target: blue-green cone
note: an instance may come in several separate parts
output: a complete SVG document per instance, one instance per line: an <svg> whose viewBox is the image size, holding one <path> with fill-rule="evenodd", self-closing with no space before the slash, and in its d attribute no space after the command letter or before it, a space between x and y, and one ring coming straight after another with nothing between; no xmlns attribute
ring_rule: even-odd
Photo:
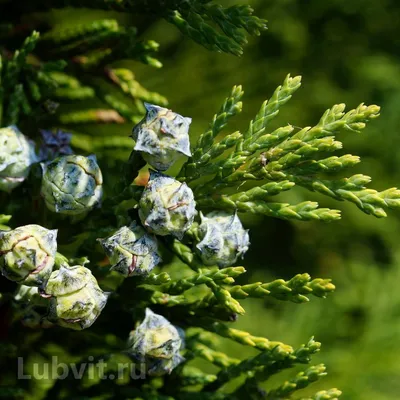
<svg viewBox="0 0 400 400"><path fill-rule="evenodd" d="M201 213L201 223L198 229L198 235L200 240L196 246L197 252L205 265L217 265L221 267L227 267L233 265L239 257L243 256L248 249L250 244L248 231L244 229L240 220L236 214L231 214L221 211L215 211L203 216Z"/></svg>
<svg viewBox="0 0 400 400"><path fill-rule="evenodd" d="M128 352L136 362L145 364L147 373L152 376L160 376L169 373L185 359L178 353L184 347L183 339L177 328L172 325L167 319L160 315L154 313L147 307L145 318L141 324L130 334L128 342Z"/></svg>
<svg viewBox="0 0 400 400"><path fill-rule="evenodd" d="M132 136L136 142L134 150L141 152L143 158L147 162L154 168L161 171L166 171L182 154L191 157L189 135L189 127L191 123L191 118L184 117L165 108L145 103L147 112L143 120L133 128Z"/></svg>
<svg viewBox="0 0 400 400"><path fill-rule="evenodd" d="M139 204L139 216L143 225L151 232L161 236L172 235L180 239L193 223L196 213L194 196L192 191L187 185L161 173L151 172L149 181L141 197Z"/></svg>
<svg viewBox="0 0 400 400"><path fill-rule="evenodd" d="M102 196L102 185L103 181L101 171L97 163L95 156L68 155L57 158L51 162L42 164L43 173L41 194L45 201L47 207L54 212L63 214L74 215L85 214L99 204Z"/></svg>
<svg viewBox="0 0 400 400"><path fill-rule="evenodd" d="M32 164L38 162L38 159L35 153L35 144L20 132L16 126L10 126L5 128L0 128L0 191L10 192L22 183L27 178Z"/></svg>
<svg viewBox="0 0 400 400"><path fill-rule="evenodd" d="M158 251L158 246L156 238L148 233L140 226L135 221L130 227L125 226L121 228L108 238L99 240L109 259L112 265L111 269L116 271L125 276L144 275L149 274L152 270L161 260Z"/></svg>
<svg viewBox="0 0 400 400"><path fill-rule="evenodd" d="M71 266L62 265L59 270L53 271L42 294L45 297L50 297L50 306L48 318L51 322L54 322L61 326L77 330L81 330L90 327L95 321L105 306L108 298L108 293L103 292L98 285L97 281L88 268L81 266Z"/></svg>
<svg viewBox="0 0 400 400"><path fill-rule="evenodd" d="M38 225L25 225L10 231L0 232L0 272L7 278L11 280L27 286L35 286L42 287L46 282L50 276L54 265L57 248L57 230L49 230Z"/></svg>

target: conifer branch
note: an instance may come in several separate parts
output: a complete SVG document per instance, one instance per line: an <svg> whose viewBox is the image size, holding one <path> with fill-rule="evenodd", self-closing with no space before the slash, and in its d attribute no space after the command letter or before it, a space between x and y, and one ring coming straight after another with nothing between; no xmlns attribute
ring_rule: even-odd
<svg viewBox="0 0 400 400"><path fill-rule="evenodd" d="M179 280L171 281L166 284L159 286L157 289L165 293L174 294L174 295L182 293L196 285L207 284L212 282L225 281L229 278L234 278L246 272L243 267L230 267L219 270L206 270Z"/></svg>
<svg viewBox="0 0 400 400"><path fill-rule="evenodd" d="M149 301L153 304L159 304L168 307L170 307L188 305L191 303L184 295L169 295L169 294L157 291L153 291L151 295Z"/></svg>
<svg viewBox="0 0 400 400"><path fill-rule="evenodd" d="M315 341L313 337L306 343L302 345L298 348L294 350L290 357L281 360L277 360L255 371L254 375L248 379L258 382L262 382L268 380L272 375L276 374L285 369L292 368L296 364L308 364L311 360L311 356L319 352L321 347L321 343Z"/></svg>
<svg viewBox="0 0 400 400"><path fill-rule="evenodd" d="M245 141L242 148L247 149L250 144L260 138L263 134L268 124L279 112L280 107L289 101L296 90L297 91L301 85L301 76L291 77L287 75L282 85L277 88L270 99L265 101L258 113L253 121L251 121L248 129L244 136ZM280 137L276 134L272 136ZM282 140L282 137L278 138Z"/></svg>
<svg viewBox="0 0 400 400"><path fill-rule="evenodd" d="M192 183L197 199L198 205L203 208L214 208L265 215L285 219L334 221L340 218L340 211L326 208L318 208L318 203L307 201L294 205L270 202L270 197L292 189L297 185L342 201L349 201L355 204L364 212L379 217L386 217L386 209L397 209L400 205L400 191L394 187L380 192L366 187L372 179L359 173L348 178L336 179L333 175L360 163L360 157L349 154L338 156L323 157L326 152L333 152L342 148L342 143L334 139L341 132L360 133L366 126L367 122L379 116L380 108L374 105L368 106L361 104L356 109L345 112L345 104L335 105L324 113L317 125L300 129L297 133L291 125L275 129L270 133L266 132L267 125L279 112L280 107L286 103L300 86L301 77L292 78L288 75L283 84L277 88L270 100L266 101L244 135L237 131L216 142L211 130L200 138L196 152L197 156L187 162L183 169L189 181L202 177L209 177L206 181ZM244 191L237 190L248 180L264 180L263 184ZM210 163L214 153L217 157L234 146L236 148L225 158ZM236 187L235 194L229 194L229 188ZM320 175L329 174L329 180ZM202 156L205 162L199 162Z"/></svg>
<svg viewBox="0 0 400 400"><path fill-rule="evenodd" d="M126 94L127 94L134 99L139 99L143 101L159 105L164 107L168 105L168 100L163 96L155 92L151 92L146 89L142 86L135 80L135 76L131 70L123 68L119 68L117 69L109 69L107 72L108 77ZM142 113L146 110L141 109Z"/></svg>
<svg viewBox="0 0 400 400"><path fill-rule="evenodd" d="M272 390L268 391L266 398L272 400L289 396L298 390L306 387L320 378L327 375L325 366L322 364L310 367L305 370L299 373L291 380L287 381L277 388Z"/></svg>
<svg viewBox="0 0 400 400"><path fill-rule="evenodd" d="M312 280L309 274L305 273L296 275L288 281L282 279L278 279L269 283L262 283L258 282L241 286L239 285L226 288L235 299L244 299L248 297L261 297L261 298L269 296L282 300L290 301L296 303L301 303L309 301L308 295L325 298L327 294L333 292L335 288L330 279L324 279L318 278Z"/></svg>
<svg viewBox="0 0 400 400"><path fill-rule="evenodd" d="M156 274L152 273L148 275L145 279L146 284L151 285L162 285L167 283L171 281L171 278L167 272L161 272L160 274Z"/></svg>
<svg viewBox="0 0 400 400"><path fill-rule="evenodd" d="M338 400L342 393L341 391L335 388L326 391L325 390L317 392L316 394L311 397L307 398L301 398L301 400Z"/></svg>
<svg viewBox="0 0 400 400"><path fill-rule="evenodd" d="M216 366L222 368L226 368L236 364L240 363L240 360L227 356L225 353L219 352L212 349L201 343L194 343L192 344L189 342L188 346L190 350L194 355L202 358L210 362Z"/></svg>
<svg viewBox="0 0 400 400"><path fill-rule="evenodd" d="M214 159L220 155L227 149L233 147L242 136L239 131L229 135L223 139L218 143L214 143L214 140L218 135L226 126L230 118L240 113L242 109L242 104L241 99L244 93L241 86L234 86L230 94L225 100L218 113L214 115L213 119L208 130L199 137L197 144L192 157L187 162L178 176L184 176L187 183L201 176L204 166L207 165Z"/></svg>
<svg viewBox="0 0 400 400"><path fill-rule="evenodd" d="M254 336L247 332L228 327L224 324L217 321L213 322L206 319L203 319L193 324L202 328L215 333L223 337L231 339L239 343L256 348L263 351L273 351L278 356L286 356L294 352L291 346L279 342L271 341L265 338Z"/></svg>
<svg viewBox="0 0 400 400"><path fill-rule="evenodd" d="M265 350L256 356L243 360L239 364L231 366L226 369L221 370L217 376L217 379L211 384L206 387L205 390L215 390L232 379L239 376L243 373L247 374L251 379L263 370L261 367L265 366L266 370L270 367L271 363L280 363L292 366L293 365L299 363L309 363L311 355L319 351L320 343L315 342L311 339L308 343L295 351L290 346L284 345L286 347L286 351L282 351L279 347L272 348L266 351ZM257 381L262 381L258 375L257 377Z"/></svg>
<svg viewBox="0 0 400 400"><path fill-rule="evenodd" d="M400 191L396 188L392 188L379 192L373 189L369 189L365 186L371 182L371 178L364 175L359 174L336 181L322 180L316 180L312 181L306 177L294 177L296 183L313 191L316 191L342 201L348 201L354 203L359 208L367 214L371 214L379 218L387 216L385 209L398 209L400 206Z"/></svg>
<svg viewBox="0 0 400 400"><path fill-rule="evenodd" d="M128 13L148 13L162 17L174 25L183 33L196 42L210 50L227 52L236 55L240 55L244 52L242 46L247 43L245 32L250 35L258 35L267 28L266 21L254 16L252 7L236 5L226 8L212 2L194 1L190 2L179 0L160 1L138 0L88 0L82 1L72 0L41 1L40 7L32 1L20 5L25 12L44 11L48 9L71 7L81 7L106 10L111 10Z"/></svg>
<svg viewBox="0 0 400 400"><path fill-rule="evenodd" d="M192 251L189 247L184 244L177 239L173 239L173 240L169 242L171 250L185 263L192 268L196 272L205 267L198 258Z"/></svg>
<svg viewBox="0 0 400 400"><path fill-rule="evenodd" d="M184 367L181 379L181 384L182 386L205 385L215 381L216 377L215 375L211 374L207 374L203 372L197 368L193 367Z"/></svg>
<svg viewBox="0 0 400 400"><path fill-rule="evenodd" d="M201 207L208 208L217 208L246 213L259 214L288 220L292 219L305 221L318 220L326 222L331 222L340 219L340 211L338 210L326 208L318 208L318 203L309 201L303 202L296 205L291 205L287 203L271 203L260 200L244 201L230 201L229 196L217 196L207 198L199 199L198 203Z"/></svg>
<svg viewBox="0 0 400 400"><path fill-rule="evenodd" d="M217 285L213 280L207 283L207 287L210 287L215 297L216 301L220 304L225 308L226 308L234 313L242 315L246 312L245 311L238 301L233 298L229 290Z"/></svg>

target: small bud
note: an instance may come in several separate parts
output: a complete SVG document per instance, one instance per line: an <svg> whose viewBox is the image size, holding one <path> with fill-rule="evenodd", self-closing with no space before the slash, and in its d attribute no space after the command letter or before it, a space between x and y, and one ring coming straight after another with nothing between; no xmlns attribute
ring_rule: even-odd
<svg viewBox="0 0 400 400"><path fill-rule="evenodd" d="M152 172L148 183L143 193L139 203L139 216L143 225L155 234L163 236L171 234L180 239L183 237L185 231L189 229L192 224L196 214L194 197L192 191L187 185L160 173Z"/></svg>
<svg viewBox="0 0 400 400"><path fill-rule="evenodd" d="M102 291L98 285L97 281L88 268L81 266L68 266L62 265L59 270L53 271L42 294L45 297L50 297L50 306L48 319L53 322L56 322L58 325L76 330L81 330L90 327L95 321L105 306L108 298L108 294Z"/></svg>
<svg viewBox="0 0 400 400"><path fill-rule="evenodd" d="M157 252L158 247L156 238L151 236L140 226L134 222L130 227L124 226L107 239L99 240L102 246L110 260L112 265L111 269L120 273L126 277L136 275L146 275L162 260Z"/></svg>
<svg viewBox="0 0 400 400"><path fill-rule="evenodd" d="M184 117L165 108L145 103L147 112L143 120L133 128L132 136L136 142L134 149L142 153L143 158L154 168L161 171L167 170L178 158L181 154L191 157L189 135L188 133L191 122L191 118Z"/></svg>
<svg viewBox="0 0 400 400"><path fill-rule="evenodd" d="M65 155L69 155L74 154L70 146L72 135L71 133L68 133L58 129L58 130L54 132L49 130L41 130L40 132L42 136L43 144L40 149L40 156L41 160L52 160L59 156Z"/></svg>
<svg viewBox="0 0 400 400"><path fill-rule="evenodd" d="M85 157L80 155L61 156L51 162L42 164L43 173L41 193L49 209L57 213L72 215L76 215L86 213L99 204L102 194L102 174L94 156Z"/></svg>
<svg viewBox="0 0 400 400"><path fill-rule="evenodd" d="M244 229L240 220L236 214L231 214L224 212L214 211L205 216L201 215L201 223L198 229L198 233L200 241L196 246L197 251L205 265L217 265L221 267L227 267L233 265L239 257L244 255L250 245L248 231Z"/></svg>
<svg viewBox="0 0 400 400"><path fill-rule="evenodd" d="M57 230L49 230L38 225L26 225L10 231L0 233L0 269L2 274L9 279L23 284L27 286L43 286L51 274L54 265L57 246Z"/></svg>
<svg viewBox="0 0 400 400"><path fill-rule="evenodd" d="M39 161L35 153L35 147L34 142L31 141L14 126L10 126L5 128L0 128L0 190L3 191L10 192L22 183L27 177L29 173L30 166L34 163Z"/></svg>
<svg viewBox="0 0 400 400"><path fill-rule="evenodd" d="M179 333L178 329L171 324L167 319L160 315L154 313L147 307L145 318L141 324L130 334L128 344L129 347L128 352L136 361L146 364L146 369L149 375L154 376L160 376L169 373L178 365L185 360L179 353L180 349L183 348L183 335Z"/></svg>

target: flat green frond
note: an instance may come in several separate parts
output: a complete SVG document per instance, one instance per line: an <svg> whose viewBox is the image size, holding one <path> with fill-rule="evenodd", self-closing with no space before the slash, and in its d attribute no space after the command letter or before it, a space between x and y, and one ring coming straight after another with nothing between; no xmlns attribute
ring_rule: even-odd
<svg viewBox="0 0 400 400"><path fill-rule="evenodd" d="M205 284L213 282L224 281L228 278L234 278L246 272L243 267L230 267L228 268L211 270L211 271L206 270L202 272L195 274L186 278L171 281L157 288L165 293L174 294L179 294L193 287L198 285Z"/></svg>
<svg viewBox="0 0 400 400"><path fill-rule="evenodd" d="M225 353L216 351L210 348L203 344L198 342L191 344L189 340L188 346L190 350L193 354L193 355L204 359L208 361L218 367L223 368L227 368L233 365L236 365L240 363L239 359L232 358L226 355Z"/></svg>
<svg viewBox="0 0 400 400"><path fill-rule="evenodd" d="M379 116L380 108L374 105L368 106L361 104L355 109L345 112L345 104L336 105L326 111L315 126L296 130L291 124L267 132L268 124L278 113L281 105L285 104L300 86L300 77L291 78L288 74L283 84L277 88L270 100L265 102L244 136L239 132L229 135L216 143L211 129L198 143L197 160L202 158L204 162L189 160L182 170L186 175L181 174L181 179L189 181L203 176L202 182L192 182L199 206L206 208L214 207L287 219L332 221L340 218L340 211L317 207L317 203L308 201L295 205L271 202L270 197L292 189L297 185L321 193L338 200L345 200L354 203L364 212L379 217L386 217L386 209L397 209L399 205L400 193L395 187L380 192L366 187L370 182L370 178L357 175L347 178L335 178L337 174L360 163L359 156L349 154L327 157L327 154L341 150L344 144L336 139L336 135L347 132L360 133L366 126L367 122ZM248 181L264 181L261 185L240 192L240 188ZM218 157L235 146L234 150L221 159L215 160L213 156ZM202 147L208 148L207 154L202 153Z"/></svg>
<svg viewBox="0 0 400 400"><path fill-rule="evenodd" d="M53 93L57 85L51 78L49 74L52 71L61 69L65 67L65 63L61 62L44 63L37 65L33 65L29 57L31 52L35 49L39 40L39 33L34 31L30 36L26 38L20 49L15 51L10 58L0 58L0 126L15 125L22 116L28 117L37 116L37 111L40 101L44 102L49 95Z"/></svg>
<svg viewBox="0 0 400 400"><path fill-rule="evenodd" d="M110 80L120 87L123 92L129 96L134 99L140 99L140 100L161 106L168 106L168 100L163 96L155 92L151 92L146 89L142 86L136 81L135 76L132 71L122 68L117 68L115 69L109 69L108 74Z"/></svg>
<svg viewBox="0 0 400 400"><path fill-rule="evenodd" d="M235 200L231 200L230 196L213 196L215 197L203 198L198 200L199 207L208 208L212 207L222 209L241 212L245 213L258 214L290 220L291 219L304 221L319 220L326 222L331 222L340 219L340 211L338 210L326 208L319 208L318 203L309 201L303 202L296 205L291 205L287 203L273 203L258 199L245 201Z"/></svg>
<svg viewBox="0 0 400 400"><path fill-rule="evenodd" d="M280 107L290 100L294 92L300 88L301 84L301 76L297 76L293 78L288 74L282 85L277 88L270 99L265 101L254 120L250 122L249 128L244 136L246 140L243 146L245 150L249 145L260 137L264 133L269 121L276 117L279 112Z"/></svg>
<svg viewBox="0 0 400 400"><path fill-rule="evenodd" d="M49 31L42 36L41 40L44 42L51 42L60 45L73 41L84 40L91 36L97 35L101 33L108 32L114 32L118 31L119 27L118 22L113 19L104 19L102 20L98 20L91 22L82 23L78 23L68 27L60 29L56 29Z"/></svg>
<svg viewBox="0 0 400 400"><path fill-rule="evenodd" d="M321 344L311 339L306 345L302 345L299 349L294 350L289 346L280 343L276 343L269 349L261 351L258 355L246 359L237 364L229 366L229 367L220 371L216 380L205 388L207 390L215 390L232 379L244 374L250 377L250 381L253 377L257 376L257 381L262 381L267 379L265 372L274 368L276 372L299 363L309 363L312 355L318 352Z"/></svg>
<svg viewBox="0 0 400 400"><path fill-rule="evenodd" d="M200 136L194 149L193 155L187 162L178 176L184 176L186 183L203 175L205 168L209 167L213 168L213 160L222 154L226 150L236 145L242 136L239 131L227 136L217 143L215 139L226 126L230 118L240 113L242 109L242 104L241 100L244 93L241 86L234 86L230 94L225 100L218 113L214 115L213 119L207 131Z"/></svg>
<svg viewBox="0 0 400 400"><path fill-rule="evenodd" d="M350 177L339 180L311 180L307 177L298 176L293 178L298 185L305 187L310 190L319 192L339 200L352 202L359 208L367 214L371 214L379 218L387 216L385 209L398 209L400 206L400 191L396 188L392 188L379 192L373 189L368 189L366 185L370 183L371 178L362 174L358 174Z"/></svg>
<svg viewBox="0 0 400 400"><path fill-rule="evenodd" d="M156 0L152 1L146 0L87 0L83 1L75 0L58 0L42 4L29 3L24 12L44 11L46 8L81 7L106 10L111 10L128 13L148 13L162 17L174 25L183 33L196 42L211 50L239 55L243 54L243 45L247 44L246 34L253 35L258 35L267 28L266 21L253 15L253 9L245 5L235 5L226 8L211 1L184 1L178 0L168 1ZM89 33L97 32L112 25L111 20L102 20L92 24L89 28L80 29L76 28L66 29L61 36L67 38L75 36L81 36L84 29Z"/></svg>
<svg viewBox="0 0 400 400"><path fill-rule="evenodd" d="M262 283L258 282L241 286L241 285L230 287L228 289L232 296L237 299L244 299L250 297L258 297L262 298L270 296L282 300L290 301L296 303L309 302L309 295L325 298L327 294L334 292L335 288L330 279L323 279L319 278L315 279L311 279L310 275L306 273L302 274L298 274L288 281L281 279L279 279L269 283Z"/></svg>
<svg viewBox="0 0 400 400"><path fill-rule="evenodd" d="M180 29L180 31L198 43L211 50L225 52L240 56L243 52L242 46L247 43L246 32L251 35L259 35L261 31L266 30L266 21L259 18L253 15L253 9L248 6L243 6L237 5L226 8L211 2L198 2L196 1L190 4L186 4L165 14L165 18Z"/></svg>

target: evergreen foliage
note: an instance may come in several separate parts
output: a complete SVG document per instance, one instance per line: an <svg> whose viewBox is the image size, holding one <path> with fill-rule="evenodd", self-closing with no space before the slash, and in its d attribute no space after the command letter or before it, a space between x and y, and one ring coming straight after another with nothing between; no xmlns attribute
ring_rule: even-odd
<svg viewBox="0 0 400 400"><path fill-rule="evenodd" d="M121 24L117 19L104 19L78 23L71 27L43 26L45 18L34 18L28 36L21 25L22 14L69 6L132 13L141 13L164 18L186 35L208 49L240 55L247 41L245 32L257 36L265 27L265 21L253 16L251 7L238 5L225 8L211 1L111 0L24 2L17 4L4 0L0 2L1 41L0 126L17 125L25 135L38 140L39 129L73 129L72 146L77 153L97 153L105 176L105 197L101 207L79 217L60 216L49 211L40 197L40 168L33 167L29 179L11 194L0 193L0 230L5 232L27 223L37 223L49 229L59 229L58 250L55 260L55 273L79 263L81 272L89 268L103 290L111 293L97 321L89 328L78 333L52 324L41 299L34 295L22 299L13 295L17 285L6 283L0 299L2 308L7 311L6 340L0 344L1 365L6 384L0 389L6 398L199 399L336 399L342 394L338 389L318 390L296 393L327 375L324 364L309 365L321 346L313 337L297 348L235 327L234 321L246 312L241 300L253 298L305 303L313 297L324 298L336 289L330 279L312 278L307 272L287 280L277 279L268 282L242 283L241 278L246 271L241 265L222 268L204 265L194 250L199 237L199 218L182 238L157 237L163 262L149 275L126 277L110 271L110 261L105 258L98 241L138 218L138 205L148 178L141 155L133 150L129 161L126 152L134 147L131 138L110 135L94 135L88 124L139 124L146 110L144 101L166 107L167 99L141 86L131 69L117 64L129 58L159 69L161 63L154 54L158 47L154 41L142 41L134 27ZM264 215L289 220L332 222L340 218L340 210L321 208L313 200L291 205L271 198L297 187L355 204L363 213L385 218L386 210L400 207L400 191L394 188L378 191L368 188L371 178L360 174L345 177L346 170L360 163L359 157L348 154L336 156L329 155L343 148L335 136L342 132L356 134L361 132L369 121L379 116L379 106L361 106L346 112L342 103L326 111L315 126L300 128L289 125L270 129L270 122L300 86L300 77L288 77L262 105L246 131L229 133L227 129L242 109L242 88L236 85L195 145L192 139L192 154L175 177L194 192L197 211L221 210L231 213ZM119 371L117 363L132 362L125 350L129 331L142 321L148 306L185 332L184 360L165 376L134 380ZM26 372L32 371L33 363L43 364L56 354L65 362L85 363L95 358L107 362L106 375L113 374L117 379L106 379L86 373L83 380L57 380L46 377L43 382L31 381L21 384L7 367L19 356L28 361ZM223 352L218 346L219 337L252 349L254 354L244 357ZM264 390L263 384L275 375L300 365L303 370ZM191 364L199 359L205 360L215 367L214 372L199 369ZM67 295L86 290L68 287ZM83 272L92 285L91 274ZM41 294L48 295L43 287L39 287ZM26 37L21 44L21 31ZM67 319L71 325L78 321Z"/></svg>

